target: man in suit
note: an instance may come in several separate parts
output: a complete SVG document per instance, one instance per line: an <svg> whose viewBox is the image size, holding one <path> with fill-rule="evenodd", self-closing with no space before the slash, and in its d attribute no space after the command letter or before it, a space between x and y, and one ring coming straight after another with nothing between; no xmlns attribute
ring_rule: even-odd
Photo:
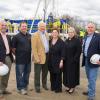
<svg viewBox="0 0 100 100"><path fill-rule="evenodd" d="M7 25L5 21L0 21L0 66L4 64L5 64L9 67L9 71L7 75L3 76L0 76L0 95L7 94L11 94L11 92L6 91L7 85L8 87L8 82L10 73L11 65L12 65L13 57L11 51L11 37L9 35L8 36L6 31L7 29Z"/></svg>
<svg viewBox="0 0 100 100"><path fill-rule="evenodd" d="M95 33L95 25L93 23L89 23L86 28L87 30L87 34L85 38L84 37L83 48L83 67L85 64L85 68L88 81L88 90L87 92L83 92L84 95L88 95L88 100L93 100L95 99L96 83L98 71L100 63L100 61L97 62L97 64L92 64L90 61L91 56L95 54L100 54L100 34Z"/></svg>
<svg viewBox="0 0 100 100"><path fill-rule="evenodd" d="M35 75L34 79L35 89L37 93L40 93L40 75L42 69L42 85L45 90L48 90L47 85L47 72L48 74L47 59L49 57L47 57L49 49L48 34L45 32L46 28L46 24L42 21L41 20L38 24L38 31L35 33L33 35L31 40L32 44L32 57L34 61L34 75L35 73L34 77Z"/></svg>

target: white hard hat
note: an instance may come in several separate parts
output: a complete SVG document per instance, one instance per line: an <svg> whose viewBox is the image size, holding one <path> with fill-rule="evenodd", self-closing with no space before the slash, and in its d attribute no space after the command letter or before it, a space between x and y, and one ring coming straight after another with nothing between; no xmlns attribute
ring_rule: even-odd
<svg viewBox="0 0 100 100"><path fill-rule="evenodd" d="M2 76L6 75L9 71L9 69L7 65L3 64L4 65L0 66L0 76Z"/></svg>
<svg viewBox="0 0 100 100"><path fill-rule="evenodd" d="M97 63L100 59L100 55L99 54L95 54L91 56L93 57L90 58L90 62L93 64L97 64Z"/></svg>

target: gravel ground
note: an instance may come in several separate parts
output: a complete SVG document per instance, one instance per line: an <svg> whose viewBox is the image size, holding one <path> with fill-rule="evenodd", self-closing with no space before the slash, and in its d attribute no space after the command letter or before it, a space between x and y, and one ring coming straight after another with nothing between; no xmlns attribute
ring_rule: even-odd
<svg viewBox="0 0 100 100"><path fill-rule="evenodd" d="M71 95L65 92L65 88L63 85L63 92L61 93L55 93L51 91L50 91L49 73L48 76L48 84L49 90L47 91L45 91L45 90L41 88L41 93L39 94L34 91L34 69L33 67L35 66L32 66L32 69L30 77L30 82L28 91L28 95L22 95L18 93L17 93L16 89L16 85L15 70L15 64L12 65L12 66L9 82L8 87L7 89L13 93L10 95L5 95L3 99L0 99L1 100L87 100L87 97L82 95L82 92L87 90L87 81L85 73L84 68L81 67L80 71L81 73L80 84L76 89L74 93L72 94ZM100 71L99 69L99 73L98 77L99 76L97 81L96 96L96 100L100 100L100 87L99 89L100 83Z"/></svg>

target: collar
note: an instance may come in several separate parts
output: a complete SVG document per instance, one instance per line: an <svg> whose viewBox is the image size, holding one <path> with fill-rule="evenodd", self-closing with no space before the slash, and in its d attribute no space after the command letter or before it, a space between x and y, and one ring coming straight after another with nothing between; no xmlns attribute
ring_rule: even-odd
<svg viewBox="0 0 100 100"><path fill-rule="evenodd" d="M6 33L4 33L0 32L0 34L3 36L8 34Z"/></svg>
<svg viewBox="0 0 100 100"><path fill-rule="evenodd" d="M44 35L45 34L45 30L44 32L38 31L40 34Z"/></svg>
<svg viewBox="0 0 100 100"><path fill-rule="evenodd" d="M27 36L28 33L26 31L26 34L23 34L20 30L20 34L24 36Z"/></svg>
<svg viewBox="0 0 100 100"><path fill-rule="evenodd" d="M89 37L91 37L95 34L93 33L91 34L86 36Z"/></svg>

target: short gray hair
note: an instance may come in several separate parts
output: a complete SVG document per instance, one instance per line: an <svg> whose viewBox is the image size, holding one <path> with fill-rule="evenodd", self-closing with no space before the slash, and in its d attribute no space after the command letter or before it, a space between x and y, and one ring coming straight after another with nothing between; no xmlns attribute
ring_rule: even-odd
<svg viewBox="0 0 100 100"><path fill-rule="evenodd" d="M4 20L0 20L0 24L3 23L8 23Z"/></svg>
<svg viewBox="0 0 100 100"><path fill-rule="evenodd" d="M38 24L38 26L39 28L41 24L42 24L46 26L46 23L42 21L41 20Z"/></svg>
<svg viewBox="0 0 100 100"><path fill-rule="evenodd" d="M86 26L86 30L90 24L91 25L95 28L96 28L95 24L91 22L89 22Z"/></svg>

